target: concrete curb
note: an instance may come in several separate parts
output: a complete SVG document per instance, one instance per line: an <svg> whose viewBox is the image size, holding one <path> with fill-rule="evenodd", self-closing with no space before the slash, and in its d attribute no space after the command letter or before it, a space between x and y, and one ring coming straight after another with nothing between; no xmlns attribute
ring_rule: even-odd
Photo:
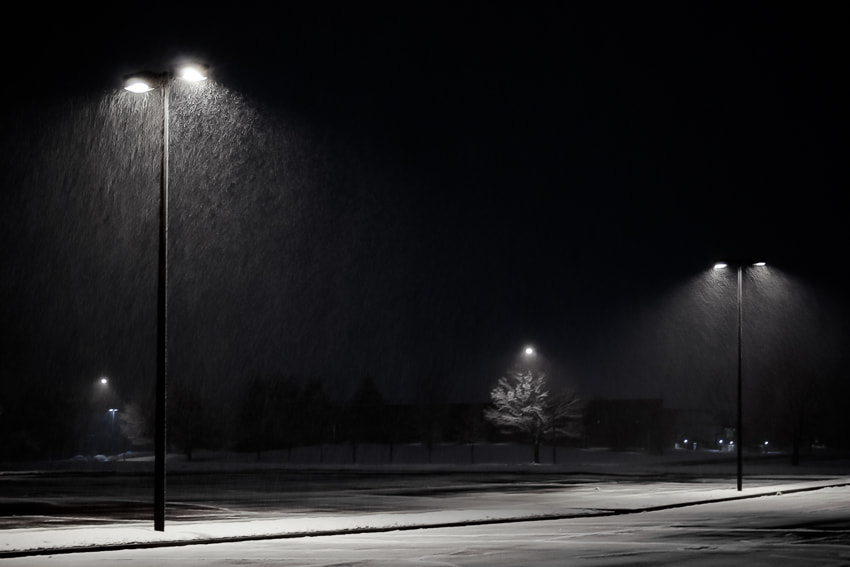
<svg viewBox="0 0 850 567"><path fill-rule="evenodd" d="M74 546L20 550L0 551L0 559L139 549L146 549L260 541L343 535L350 535L489 525L524 522L530 522L625 515L651 512L709 504L727 502L814 491L824 489L850 486L850 481L840 481L808 486L787 488L773 487L758 492L733 496L695 500L652 506L610 509L588 509L579 513L527 515L522 516L441 522L431 522L403 525L364 527L342 529L299 531L271 534L258 534L147 542L134 542L81 546Z"/></svg>

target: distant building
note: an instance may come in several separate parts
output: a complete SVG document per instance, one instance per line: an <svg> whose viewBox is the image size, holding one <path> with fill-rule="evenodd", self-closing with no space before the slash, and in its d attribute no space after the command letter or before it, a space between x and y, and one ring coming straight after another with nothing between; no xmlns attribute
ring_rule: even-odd
<svg viewBox="0 0 850 567"><path fill-rule="evenodd" d="M586 446L605 447L617 450L641 450L653 453L660 453L673 444L672 427L673 415L671 411L664 408L664 399L616 399L612 400L589 400L585 410L584 427L584 441Z"/></svg>

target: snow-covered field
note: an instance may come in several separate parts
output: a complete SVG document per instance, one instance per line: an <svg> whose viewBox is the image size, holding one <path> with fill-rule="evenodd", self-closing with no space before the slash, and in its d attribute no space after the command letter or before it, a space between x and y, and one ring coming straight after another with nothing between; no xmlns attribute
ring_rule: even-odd
<svg viewBox="0 0 850 567"><path fill-rule="evenodd" d="M181 542L185 545L0 559L2 565L209 565L596 565L719 565L843 565L850 560L850 486L792 492L817 486L811 482L749 488L742 493L715 485L645 484L589 486L579 491L551 492L532 498L495 492L470 500L450 500L454 509L413 514L371 514L364 512L197 524L189 522L170 525L164 535L143 524L95 526L42 530L7 530L3 535L2 549L99 546L122 543ZM197 545L184 543L243 536L245 541ZM264 539L263 535L290 535L298 532L320 532L326 535ZM574 517L536 521L527 521L540 513ZM402 529L431 524L452 525L434 529ZM382 531L356 533L358 527ZM498 518L524 521L499 523ZM704 504L680 506L698 500Z"/></svg>
<svg viewBox="0 0 850 567"><path fill-rule="evenodd" d="M431 495L427 491L422 496L364 493L351 493L335 507L315 500L297 510L244 514L233 520L169 522L164 533L153 531L150 522L138 521L82 523L74 526L9 529L0 532L0 552L7 554L14 551L120 546L124 545L139 546L235 539L258 539L274 537L404 529L432 526L457 526L518 520L568 518L590 518L609 515L623 516L624 512L636 513L703 502L743 501L750 502L801 491L818 498L838 488L811 489L850 483L850 478L788 482L762 481L738 493L729 482L674 483L666 482L602 482L541 489L537 487L505 489L497 485L485 491L454 490L448 494ZM383 498L395 499L394 504L377 506L375 500ZM396 510L375 512L376 507Z"/></svg>
<svg viewBox="0 0 850 567"><path fill-rule="evenodd" d="M824 564L845 561L850 523L850 476L846 476L847 461L812 462L798 468L772 462L747 463L744 492L734 490L734 467L727 461L674 454L655 460L646 456L585 452L580 461L559 465L485 465L472 468L448 464L425 467L400 464L371 470L404 473L360 490L361 484L339 488L288 492L286 499L268 507L243 508L203 519L168 520L165 533L153 531L151 520L78 519L55 525L33 522L31 527L0 529L0 560L1 564L40 565L48 562L76 565L122 561L132 565L259 564L325 565L339 563L476 565L561 564L604 565L676 563L682 561L732 564L724 554L741 555L756 550L770 551L766 565L781 564L773 539L787 547L788 565ZM266 460L261 463L242 458L205 455L191 463L176 457L169 461L169 469L188 475L216 471L243 483L239 470L299 466ZM470 471L492 473L521 481L469 484ZM355 467L326 467L321 473L354 472L369 480L370 468L359 465ZM807 551L823 562L800 562ZM263 498L266 493L246 491L246 498ZM201 488L201 501L217 488ZM169 503L181 493L178 489L169 491ZM759 557L752 557L746 564L758 566ZM578 472L589 473L576 482ZM124 463L92 463L119 466ZM679 477L687 469L688 480ZM96 496L97 486L88 489Z"/></svg>

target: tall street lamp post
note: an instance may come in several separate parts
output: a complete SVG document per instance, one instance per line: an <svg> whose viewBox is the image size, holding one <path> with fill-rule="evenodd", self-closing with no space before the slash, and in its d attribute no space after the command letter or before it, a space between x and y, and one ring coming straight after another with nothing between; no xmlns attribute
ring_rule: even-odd
<svg viewBox="0 0 850 567"><path fill-rule="evenodd" d="M162 137L160 183L160 201L157 292L157 330L156 379L154 493L154 530L164 532L165 514L166 462L167 345L167 261L169 145L169 105L170 85L175 76L170 72L158 73L142 72L125 77L124 89L134 93L144 93L159 88L162 94ZM202 81L206 79L206 71L204 67L196 65L189 65L180 69L177 78L192 82Z"/></svg>
<svg viewBox="0 0 850 567"><path fill-rule="evenodd" d="M110 454L114 454L116 442L115 435L115 417L118 410L117 408L111 408L107 410L111 415L111 424L109 437L111 438L109 443L110 447Z"/></svg>
<svg viewBox="0 0 850 567"><path fill-rule="evenodd" d="M737 416L736 437L735 441L736 447L737 475L737 490L742 492L743 478L743 401L742 378L742 363L743 359L742 344L743 287L743 270L745 265L758 266L766 266L765 261L751 262L738 260L733 262L719 262L714 265L714 269L725 269L731 264L735 264L737 271L737 393Z"/></svg>

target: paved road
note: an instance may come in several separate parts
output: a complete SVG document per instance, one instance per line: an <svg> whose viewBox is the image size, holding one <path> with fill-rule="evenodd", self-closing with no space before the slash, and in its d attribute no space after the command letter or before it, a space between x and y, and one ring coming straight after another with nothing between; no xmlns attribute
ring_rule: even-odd
<svg viewBox="0 0 850 567"><path fill-rule="evenodd" d="M0 560L0 566L66 565L70 566L125 565L129 567L151 566L224 565L299 565L304 566L455 565L459 566L554 565L603 566L644 565L816 566L850 564L850 486L743 500L721 502L623 515L353 535L329 536L150 549L142 549Z"/></svg>

